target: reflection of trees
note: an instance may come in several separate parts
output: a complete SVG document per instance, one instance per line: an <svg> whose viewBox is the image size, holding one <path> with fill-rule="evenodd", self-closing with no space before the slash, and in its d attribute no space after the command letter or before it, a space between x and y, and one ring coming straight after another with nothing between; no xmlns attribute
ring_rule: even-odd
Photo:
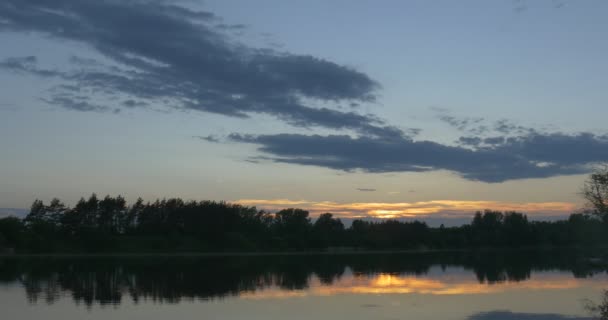
<svg viewBox="0 0 608 320"><path fill-rule="evenodd" d="M29 301L33 303L44 301L51 304L63 294L69 294L75 302L90 306L94 304L120 304L126 295L136 302L146 300L161 303L175 303L186 300L221 298L275 286L286 290L299 290L307 288L312 277L316 276L323 285L330 285L344 274L347 267L355 274L372 275L383 273L402 275L424 275L435 265L444 267L458 266L474 272L480 283L492 284L507 281L523 281L529 278L532 271L569 270L576 276L585 276L601 271L577 262L582 260L577 255L569 253L513 251L515 252L399 254L316 256L219 257L79 258L38 258L26 259L12 258L0 259L0 283L22 283Z"/></svg>
<svg viewBox="0 0 608 320"><path fill-rule="evenodd" d="M608 290L605 290L603 294L602 299L599 303L596 303L592 301L587 301L586 309L587 309L595 316L599 318L597 319L604 320L608 319Z"/></svg>

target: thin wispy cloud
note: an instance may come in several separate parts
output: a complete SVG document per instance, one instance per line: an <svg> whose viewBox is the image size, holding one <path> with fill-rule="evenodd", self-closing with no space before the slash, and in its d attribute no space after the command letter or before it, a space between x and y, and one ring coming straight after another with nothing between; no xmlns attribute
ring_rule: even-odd
<svg viewBox="0 0 608 320"><path fill-rule="evenodd" d="M465 143L470 142L474 142L478 143L488 139L513 136L519 136L537 133L540 131L538 129L522 126L508 119L500 119L492 122L482 117L468 117L456 116L450 113L449 109L435 108L429 108L436 114L436 118L450 127L465 135L459 141ZM480 139L478 140L471 140L469 139Z"/></svg>
<svg viewBox="0 0 608 320"><path fill-rule="evenodd" d="M214 143L219 143L220 141L220 140L217 136L213 135L209 135L207 136L194 136L194 138L195 138L209 142Z"/></svg>

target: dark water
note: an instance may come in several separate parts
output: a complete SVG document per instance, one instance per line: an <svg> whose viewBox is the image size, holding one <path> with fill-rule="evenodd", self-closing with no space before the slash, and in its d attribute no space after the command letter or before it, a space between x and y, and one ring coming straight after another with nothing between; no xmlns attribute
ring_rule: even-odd
<svg viewBox="0 0 608 320"><path fill-rule="evenodd" d="M598 300L603 289L608 289L607 268L590 265L582 254L574 252L545 252L528 252L404 254L231 257L166 257L0 258L0 307L2 319L302 319L538 319L576 319L589 317L583 299Z"/></svg>

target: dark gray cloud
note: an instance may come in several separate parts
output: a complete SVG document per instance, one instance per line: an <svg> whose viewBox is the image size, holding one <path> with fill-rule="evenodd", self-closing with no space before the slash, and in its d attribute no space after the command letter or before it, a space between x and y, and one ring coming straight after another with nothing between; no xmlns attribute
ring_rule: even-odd
<svg viewBox="0 0 608 320"><path fill-rule="evenodd" d="M43 68L35 56L10 58L0 62L0 69L47 78L60 83L43 100L50 104L85 112L117 112L126 108L150 108L161 105L177 109L195 110L245 118L255 114L267 114L298 127L322 127L356 132L359 136L337 135L328 136L287 134L254 136L234 134L228 137L233 141L256 144L264 155L249 159L254 162L271 161L318 166L347 171L383 172L449 170L458 173L466 179L493 182L526 178L537 178L586 172L588 164L608 160L606 136L587 134L570 135L540 133L504 120L488 125L483 118L457 118L440 108L433 108L444 122L465 133L456 146L445 145L434 142L413 140L420 129L402 130L373 115L360 113L359 105L375 101L379 85L367 75L352 68L312 56L288 53L266 48L252 48L238 42L232 33L247 30L245 25L227 23L212 13L169 4L161 1L129 0L5 0L0 2L0 31L41 34L52 39L67 40L82 44L105 57L110 63L79 56L69 57L70 69ZM350 111L335 110L334 105L350 106ZM200 137L208 142L219 142L216 136Z"/></svg>
<svg viewBox="0 0 608 320"><path fill-rule="evenodd" d="M515 313L508 311L493 311L489 312L484 312L472 315L467 318L469 320L591 320L594 318L588 317L574 317L565 315L553 314L529 313Z"/></svg>
<svg viewBox="0 0 608 320"><path fill-rule="evenodd" d="M505 136L515 136L536 133L537 130L513 123L513 122L507 119L502 119L492 122L482 117L460 117L451 115L449 109L434 107L430 107L430 109L437 114L437 119L447 124L451 127L465 134L484 137L491 134ZM461 142L462 144L469 145L475 145L484 141L480 141L470 140L466 136Z"/></svg>
<svg viewBox="0 0 608 320"><path fill-rule="evenodd" d="M242 30L245 25L225 23L213 13L195 10L158 1L116 0L99 1L93 0L5 0L0 3L0 31L17 32L31 32L82 43L114 62L110 67L84 57L71 57L70 61L76 68L69 70L52 70L39 67L35 57L11 58L0 63L0 67L17 72L61 79L68 83L61 90L75 89L104 97L120 97L128 101L118 106L105 106L111 109L134 106L130 101L138 101L139 106L147 106L152 101L178 108L191 109L245 118L256 113L273 115L296 126L320 126L335 129L349 129L369 135L402 136L402 132L375 117L352 112L342 112L322 106L340 102L356 104L375 101L378 84L367 75L351 68L309 55L299 55L267 49L251 48L235 41L226 30ZM48 102L73 109L99 111L86 105L87 101L49 98Z"/></svg>
<svg viewBox="0 0 608 320"><path fill-rule="evenodd" d="M504 143L505 141L505 137L489 137L483 139L483 143L487 145L500 145Z"/></svg>
<svg viewBox="0 0 608 320"><path fill-rule="evenodd" d="M128 108L143 107L149 106L148 105L148 103L140 101L138 101L131 99L129 99L122 102L122 105Z"/></svg>
<svg viewBox="0 0 608 320"><path fill-rule="evenodd" d="M246 29L247 27L246 25L242 24L230 24L220 23L215 25L216 28L231 31L241 31Z"/></svg>
<svg viewBox="0 0 608 320"><path fill-rule="evenodd" d="M481 144L482 142L482 138L478 137L472 137L468 136L466 137L460 137L458 142L462 145L471 146L477 146Z"/></svg>
<svg viewBox="0 0 608 320"><path fill-rule="evenodd" d="M265 135L250 135L232 134L228 138L233 141L259 145L259 151L270 156L271 161L305 165L311 165L346 171L361 170L367 172L420 172L438 170L447 170L457 173L466 179L487 182L501 182L509 180L531 178L541 178L562 175L587 173L590 165L608 160L608 137L584 133L572 135L556 133L547 135L535 134L507 139L501 144L488 147L471 148L445 145L430 141L415 141L409 138L389 139L374 137L353 137L346 135L332 135L328 136L291 134Z"/></svg>
<svg viewBox="0 0 608 320"><path fill-rule="evenodd" d="M59 76L61 73L50 70L44 70L37 67L37 58L34 56L28 56L24 57L16 57L8 58L0 62L0 68L10 70L17 73L29 74L33 74L42 77L52 77Z"/></svg>
<svg viewBox="0 0 608 320"><path fill-rule="evenodd" d="M358 191L365 192L374 192L377 190L373 188L357 188Z"/></svg>
<svg viewBox="0 0 608 320"><path fill-rule="evenodd" d="M485 125L481 124L486 119L479 117L467 117L461 118L450 115L442 109L432 109L439 113L438 119L444 122L460 131L467 132L475 134L482 134L489 130Z"/></svg>
<svg viewBox="0 0 608 320"><path fill-rule="evenodd" d="M209 142L215 143L219 143L220 141L220 140L217 136L213 135L209 135L207 136L197 136L193 137L196 138Z"/></svg>
<svg viewBox="0 0 608 320"><path fill-rule="evenodd" d="M79 96L64 94L53 95L50 99L41 99L50 104L61 105L65 108L77 111L90 112L88 111L101 112L110 112L119 113L120 109L116 108L112 109L107 106L91 103L89 98L84 96Z"/></svg>
<svg viewBox="0 0 608 320"><path fill-rule="evenodd" d="M494 131L504 135L514 134L518 135L535 132L536 130L519 125L516 124L506 119L502 119L495 122L493 126Z"/></svg>

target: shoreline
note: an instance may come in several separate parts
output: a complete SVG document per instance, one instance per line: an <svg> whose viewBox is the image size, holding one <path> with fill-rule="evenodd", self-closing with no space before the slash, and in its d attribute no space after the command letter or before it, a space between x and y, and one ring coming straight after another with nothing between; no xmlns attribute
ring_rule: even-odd
<svg viewBox="0 0 608 320"><path fill-rule="evenodd" d="M330 256L363 255L410 254L458 253L495 252L539 251L572 250L597 251L608 249L604 246L594 247L577 247L567 246L565 247L532 247L510 248L472 248L450 249L428 249L380 250L318 251L283 251L243 252L131 252L87 253L16 253L12 254L0 253L0 258L43 258L47 257L52 258L77 258L130 257L252 257L275 256Z"/></svg>

